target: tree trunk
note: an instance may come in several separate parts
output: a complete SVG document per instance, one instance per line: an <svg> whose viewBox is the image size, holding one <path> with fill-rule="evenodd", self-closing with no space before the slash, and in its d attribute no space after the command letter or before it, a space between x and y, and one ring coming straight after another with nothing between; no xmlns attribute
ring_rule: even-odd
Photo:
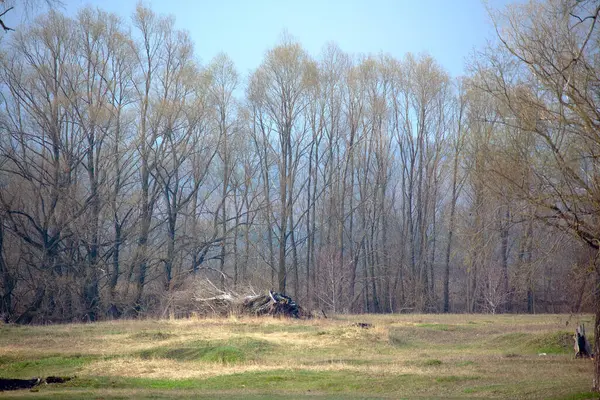
<svg viewBox="0 0 600 400"><path fill-rule="evenodd" d="M15 285L15 281L8 270L5 260L3 251L4 249L4 222L0 216L0 274L2 278L2 282L3 290L0 297L0 317L7 321L10 317L12 312L12 298Z"/></svg>
<svg viewBox="0 0 600 400"><path fill-rule="evenodd" d="M510 292L508 270L509 246L508 242L509 236L510 212L509 206L506 204L505 209L504 221L502 221L502 216L500 216L501 222L501 233L500 231L502 246L502 284L503 296L505 296L505 303L503 309L504 312L510 311L511 307L510 296Z"/></svg>
<svg viewBox="0 0 600 400"><path fill-rule="evenodd" d="M295 230L294 221L292 213L290 213L290 241L292 252L292 268L294 275L294 286L293 284L294 292L294 297L298 298L299 292L299 264L298 255L295 237L294 230Z"/></svg>
<svg viewBox="0 0 600 400"><path fill-rule="evenodd" d="M234 288L238 288L237 287L239 280L239 256L238 243L239 227L240 211L240 210L236 213L234 230L233 237L233 259L234 257L233 266L234 267L233 284ZM237 202L237 195L236 197L236 204ZM236 206L237 208L237 203Z"/></svg>
<svg viewBox="0 0 600 400"><path fill-rule="evenodd" d="M292 156L290 147L291 145L291 126L286 126L285 131L280 136L280 143L281 153L279 161L279 177L280 213L279 217L280 221L279 238L278 278L278 291L283 294L286 294L287 280L287 268L286 261L287 249L288 227L289 216L291 209L292 198L288 192L291 192L291 171L292 167L291 158ZM291 230L293 227L289 227Z"/></svg>
<svg viewBox="0 0 600 400"><path fill-rule="evenodd" d="M222 181L221 226L222 235L220 259L220 270L221 274L220 281L221 290L225 290L225 275L226 241L225 239L227 234L227 202L229 186L229 181L230 173L229 175L228 133L225 128L226 124L225 114L223 110L221 110L221 117L219 125L221 132L220 136L222 145L223 173Z"/></svg>
<svg viewBox="0 0 600 400"><path fill-rule="evenodd" d="M600 392L600 316L600 257L600 250L596 250L599 254L597 254L594 262L595 266L595 278L593 287L594 291L595 320L594 325L594 344L593 349L594 355L594 368L593 391Z"/></svg>
<svg viewBox="0 0 600 400"><path fill-rule="evenodd" d="M121 226L117 220L115 215L114 227L115 231L114 244L112 259L113 268L111 274L109 286L110 290L110 300L113 301L116 296L116 288L120 272L119 269L120 255L120 251L122 239Z"/></svg>
<svg viewBox="0 0 600 400"><path fill-rule="evenodd" d="M306 230L307 238L306 261L305 289L306 303L309 308L311 307L310 285L311 259L311 254L313 242L312 239L311 219L312 215L312 200L313 168L313 154L315 145L314 132L313 135L313 140L311 144L308 159L308 176L307 189Z"/></svg>
<svg viewBox="0 0 600 400"><path fill-rule="evenodd" d="M444 279L443 292L444 302L443 309L444 313L448 313L450 310L449 283L450 277L450 262L452 243L455 227L455 219L457 196L457 187L458 165L458 150L455 154L453 169L452 188L452 192L450 216L448 235L448 240L445 257Z"/></svg>

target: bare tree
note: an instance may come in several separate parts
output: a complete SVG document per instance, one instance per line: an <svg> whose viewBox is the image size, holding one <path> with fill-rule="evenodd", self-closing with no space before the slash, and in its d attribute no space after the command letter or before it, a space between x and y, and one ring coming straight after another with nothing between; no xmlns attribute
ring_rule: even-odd
<svg viewBox="0 0 600 400"><path fill-rule="evenodd" d="M443 312L450 312L450 263L452 251L453 239L456 226L456 207L462 186L462 182L459 181L459 166L465 139L465 119L466 95L464 85L459 81L457 100L455 104L454 116L455 130L452 140L452 172L449 222L447 243L446 247L443 286Z"/></svg>
<svg viewBox="0 0 600 400"><path fill-rule="evenodd" d="M279 189L277 203L278 208L277 227L277 238L279 247L278 266L278 291L285 292L287 287L288 269L286 261L288 240L293 226L292 213L295 200L296 180L307 134L306 124L304 124L301 117L307 106L307 92L309 85L314 84L316 77L316 67L299 44L290 42L276 47L268 52L264 62L253 74L250 84L250 100L261 117L258 125L269 148L278 150L276 162L278 173L277 180Z"/></svg>
<svg viewBox="0 0 600 400"><path fill-rule="evenodd" d="M513 187L521 197L532 205L533 216L547 224L571 233L596 251L600 248L597 216L600 196L597 183L598 170L595 160L599 150L598 131L600 120L597 90L600 80L597 55L600 31L597 24L600 8L596 2L550 0L545 2L535 1L510 8L493 16L498 35L499 45L485 53L477 68L486 79L480 86L499 101L505 125L521 135L530 137L536 148L530 168L536 183L527 187L522 184L529 180L517 180L498 171ZM600 351L600 297L598 287L600 268L595 263L596 278L593 286L596 299L595 352ZM600 391L600 361L596 358L594 388Z"/></svg>
<svg viewBox="0 0 600 400"><path fill-rule="evenodd" d="M134 84L140 114L137 120L136 157L136 162L139 166L140 177L139 212L137 245L134 258L131 264L129 275L136 274L136 290L134 302L136 310L140 312L143 292L146 281L149 263L148 242L153 219L154 209L160 189L158 181L152 177L155 166L156 154L165 110L160 108L159 98L164 98L165 94L160 92L159 79L160 70L164 65L165 40L173 28L173 20L156 15L153 11L138 4L133 19L133 23L139 35L137 50L138 75Z"/></svg>
<svg viewBox="0 0 600 400"><path fill-rule="evenodd" d="M232 137L235 133L235 104L234 93L238 86L238 76L233 63L225 54L219 54L211 63L207 69L211 79L211 84L209 88L211 106L215 108L215 124L217 128L219 140L219 147L218 154L222 165L221 200L219 205L220 215L221 235L224 239L228 234L228 199L232 191L230 182L236 160L232 149ZM225 287L225 277L226 239L221 242L220 264L221 278L221 287Z"/></svg>

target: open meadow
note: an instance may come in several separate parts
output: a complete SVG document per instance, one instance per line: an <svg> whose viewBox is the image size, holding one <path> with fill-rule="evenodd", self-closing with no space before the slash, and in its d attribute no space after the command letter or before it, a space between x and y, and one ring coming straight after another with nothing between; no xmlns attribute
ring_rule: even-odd
<svg viewBox="0 0 600 400"><path fill-rule="evenodd" d="M592 316L544 315L359 315L310 320L283 320L268 318L249 318L124 321L46 326L0 325L0 378L30 378L36 376L77 376L66 384L40 385L34 389L0 393L0 398L155 398L246 399L291 398L334 399L373 398L501 398L579 399L592 398L592 360L574 359L572 337L575 325L584 322L589 332L593 331ZM365 328L356 323L373 324Z"/></svg>

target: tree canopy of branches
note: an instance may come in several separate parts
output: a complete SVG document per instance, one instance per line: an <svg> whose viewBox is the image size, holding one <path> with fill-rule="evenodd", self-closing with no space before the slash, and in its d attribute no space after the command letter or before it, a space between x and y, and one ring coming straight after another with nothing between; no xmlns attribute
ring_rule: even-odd
<svg viewBox="0 0 600 400"><path fill-rule="evenodd" d="M98 9L84 8L73 18L53 10L6 36L0 55L0 311L3 319L20 323L94 320L117 316L162 315L191 312L195 298L206 298L206 279L220 292L276 289L305 307L335 312L553 312L590 309L600 303L589 296L597 288L598 208L600 201L596 158L599 151L597 7L594 2L548 0L512 7L494 16L500 40L476 56L469 75L456 80L430 55L351 55L330 43L315 57L288 35L266 53L260 65L245 78L225 53L203 65L198 62L190 35L177 29L174 20L139 4L130 22Z"/></svg>

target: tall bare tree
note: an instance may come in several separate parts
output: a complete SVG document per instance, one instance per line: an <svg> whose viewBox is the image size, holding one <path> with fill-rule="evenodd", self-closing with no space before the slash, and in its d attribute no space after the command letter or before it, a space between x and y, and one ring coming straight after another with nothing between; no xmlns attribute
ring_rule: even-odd
<svg viewBox="0 0 600 400"><path fill-rule="evenodd" d="M160 107L160 99L166 96L160 91L159 76L164 65L165 55L165 42L173 27L173 20L157 15L151 10L145 7L139 3L133 18L133 24L139 35L136 54L138 65L137 69L138 73L134 84L140 114L137 120L136 157L140 174L139 215L137 239L137 245L134 258L130 268L130 277L135 271L135 299L136 311L140 310L143 292L146 281L149 262L150 264L148 242L153 219L155 205L158 198L160 187L157 180L153 178L153 172L155 168L156 155L165 109Z"/></svg>
<svg viewBox="0 0 600 400"><path fill-rule="evenodd" d="M288 42L269 50L263 63L252 75L250 85L250 100L257 111L261 114L259 126L269 148L276 151L277 176L268 178L277 180L279 190L277 199L278 213L276 220L277 225L278 257L277 270L278 289L282 292L286 291L288 275L287 256L287 248L293 222L292 212L297 190L296 184L301 158L304 152L304 144L308 131L302 116L307 107L308 89L316 80L316 67L298 43ZM266 175L270 175L270 171L265 171Z"/></svg>

